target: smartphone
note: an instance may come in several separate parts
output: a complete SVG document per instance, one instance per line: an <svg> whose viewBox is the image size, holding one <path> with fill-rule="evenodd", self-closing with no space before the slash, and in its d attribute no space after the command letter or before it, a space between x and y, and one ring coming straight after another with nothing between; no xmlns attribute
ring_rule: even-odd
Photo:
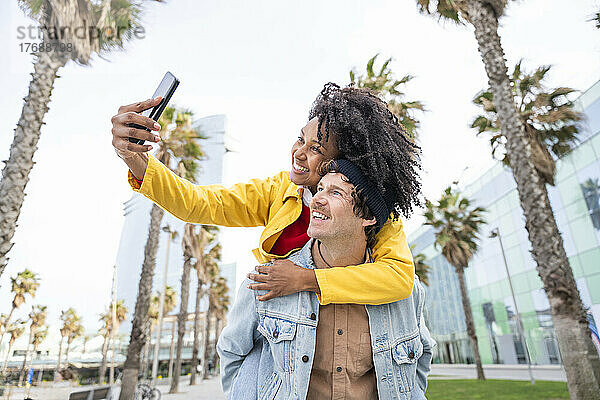
<svg viewBox="0 0 600 400"><path fill-rule="evenodd" d="M155 91L152 97L152 99L162 95L162 101L157 105L142 112L141 115L148 117L157 122L159 119L180 82L172 73L166 72L162 80ZM146 140L129 137L130 142L143 145ZM143 126L136 124L130 124L129 126L148 131L151 131Z"/></svg>

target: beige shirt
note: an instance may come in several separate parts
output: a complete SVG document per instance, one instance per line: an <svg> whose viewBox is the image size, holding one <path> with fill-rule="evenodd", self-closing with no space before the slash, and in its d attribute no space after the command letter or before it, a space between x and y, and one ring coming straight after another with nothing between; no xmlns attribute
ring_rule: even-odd
<svg viewBox="0 0 600 400"><path fill-rule="evenodd" d="M364 305L350 304L331 304L320 306L318 327L317 325L315 353L307 397L308 400L321 400L325 399L340 400L363 400L378 399L376 377L373 362L368 316Z"/></svg>

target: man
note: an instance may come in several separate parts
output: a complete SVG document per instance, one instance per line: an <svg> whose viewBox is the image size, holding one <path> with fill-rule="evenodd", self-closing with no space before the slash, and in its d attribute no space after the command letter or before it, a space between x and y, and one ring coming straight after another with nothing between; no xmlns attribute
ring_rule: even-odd
<svg viewBox="0 0 600 400"><path fill-rule="evenodd" d="M316 294L309 292L301 292L261 302L247 286L251 281L244 281L217 345L217 350L221 358L221 371L223 388L229 398L288 399L423 399L431 360L431 348L434 344L424 323L422 312L424 297L423 288L416 277L411 297L394 303L378 305L333 304L320 306ZM375 184L369 181L356 165L346 160L338 160L328 164L310 205L311 218L307 233L311 238L303 248L288 258L298 265L307 268L324 268L361 264L367 260L377 232L390 215L383 197Z"/></svg>

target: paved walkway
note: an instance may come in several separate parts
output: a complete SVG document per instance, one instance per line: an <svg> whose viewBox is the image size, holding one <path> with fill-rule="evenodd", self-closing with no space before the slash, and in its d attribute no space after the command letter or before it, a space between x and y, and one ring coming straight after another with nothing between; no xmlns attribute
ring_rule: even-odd
<svg viewBox="0 0 600 400"><path fill-rule="evenodd" d="M225 400L222 390L219 377L213 377L194 386L189 386L189 377L182 377L180 384L180 393L174 394L168 394L170 381L166 379L159 383L158 387L163 394L162 399L167 400ZM475 365L460 364L433 364L430 379L476 379ZM84 387L70 386L66 383L60 383L52 387L48 382L48 386L39 388L35 387L31 388L30 397L35 400L67 400L70 393L87 389ZM484 365L485 378L494 379L529 380L527 365ZM534 378L538 380L561 381L566 381L564 369L560 366L532 366ZM12 389L10 396L6 393L0 396L0 400L23 400L25 396L25 389Z"/></svg>
<svg viewBox="0 0 600 400"><path fill-rule="evenodd" d="M168 394L169 388L168 384L164 386L160 385L158 386L163 395L160 399L171 400L185 400L189 399L198 400L224 400L225 397L221 387L220 378L219 376L203 381L199 384L192 386L188 385L190 379L186 378L181 381L179 387L180 393L174 394Z"/></svg>
<svg viewBox="0 0 600 400"><path fill-rule="evenodd" d="M189 378L183 376L179 386L180 393L174 394L168 394L169 390L169 382L167 378L157 386L162 393L161 399L170 400L224 400L225 397L222 391L219 377L215 377L204 381L194 386L188 386ZM67 400L70 393L85 390L91 388L91 386L75 386L71 387L64 383L53 387L49 386L40 388L34 387L31 388L29 395L33 400ZM0 398L2 400L23 400L25 397L25 389L21 388L16 388L11 391L10 397L6 391ZM118 393L113 399L118 399Z"/></svg>
<svg viewBox="0 0 600 400"><path fill-rule="evenodd" d="M431 370L430 379L476 379L476 374L475 365L471 364L433 364ZM494 365L483 365L486 378L491 379L528 380L530 379L527 365L509 365L498 364ZM566 382L566 377L565 372L562 366L546 365L548 366L532 366L533 377L537 380L560 381Z"/></svg>

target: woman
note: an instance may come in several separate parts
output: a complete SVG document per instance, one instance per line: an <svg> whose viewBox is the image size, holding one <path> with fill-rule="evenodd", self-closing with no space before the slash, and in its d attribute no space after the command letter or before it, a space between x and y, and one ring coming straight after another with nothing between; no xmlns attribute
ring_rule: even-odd
<svg viewBox="0 0 600 400"><path fill-rule="evenodd" d="M309 120L291 150L291 170L281 172L267 179L257 179L227 188L220 185L197 186L177 176L150 154L146 154L150 147L129 142L128 136L155 142L161 139L150 132L129 127L129 123L136 123L155 131L161 129L155 122L138 113L159 103L159 98L122 107L112 119L113 147L129 167L129 182L133 189L142 194L175 216L187 222L228 226L264 226L259 245L253 252L259 264L276 259L272 267L257 267L258 274L249 274L249 279L259 282L249 286L256 290L270 290L259 299L266 300L304 290L315 291L321 304L338 303L383 304L406 298L411 295L414 279L414 266L399 214L409 216L414 205L420 205L419 196L420 191L418 146L411 142L395 116L388 110L387 105L369 90L351 87L343 88L328 82L314 102L309 114ZM306 232L310 218L308 206L320 177L318 169L323 162L334 158L346 158L358 165L368 178L384 175L396 183L390 187L380 187L391 217L379 231L372 255L374 262L354 266L312 270L301 268L286 260L280 260L309 241ZM389 179L371 179L379 183Z"/></svg>

